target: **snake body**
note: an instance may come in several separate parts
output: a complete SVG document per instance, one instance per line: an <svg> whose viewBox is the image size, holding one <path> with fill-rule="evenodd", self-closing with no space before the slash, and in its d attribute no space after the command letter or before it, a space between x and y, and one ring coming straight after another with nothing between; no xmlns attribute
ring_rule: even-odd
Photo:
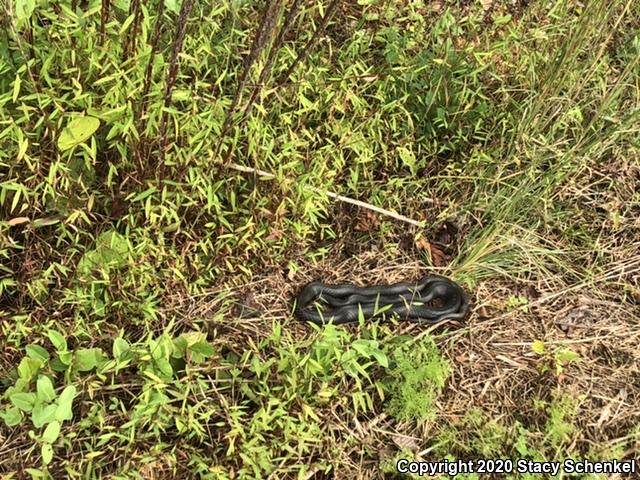
<svg viewBox="0 0 640 480"><path fill-rule="evenodd" d="M307 284L300 292L296 300L296 315L300 320L312 322L321 325L331 322L338 324L357 322L361 311L365 319L379 318L385 316L395 315L402 320L412 320L424 323L436 323L446 319L463 320L468 312L468 297L462 288L448 278L436 275L429 275L416 282L405 282L361 288L351 284L329 285L316 281Z"/></svg>

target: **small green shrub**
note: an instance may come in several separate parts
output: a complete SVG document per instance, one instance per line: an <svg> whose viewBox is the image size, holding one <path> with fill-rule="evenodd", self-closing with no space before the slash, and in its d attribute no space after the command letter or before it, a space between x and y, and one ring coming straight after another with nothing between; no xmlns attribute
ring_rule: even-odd
<svg viewBox="0 0 640 480"><path fill-rule="evenodd" d="M393 352L391 365L388 374L388 387L390 394L390 399L388 403L388 410L391 415L400 420L411 420L426 421L434 418L436 411L434 403L436 399L441 392L450 373L451 369L446 359L441 356L433 340L429 337L424 337L414 344L403 346Z"/></svg>

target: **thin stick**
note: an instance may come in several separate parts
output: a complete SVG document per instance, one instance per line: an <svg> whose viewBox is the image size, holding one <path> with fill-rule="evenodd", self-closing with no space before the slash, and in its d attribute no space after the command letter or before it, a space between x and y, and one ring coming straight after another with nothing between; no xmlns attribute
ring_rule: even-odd
<svg viewBox="0 0 640 480"><path fill-rule="evenodd" d="M110 0L102 0L101 12L100 35L100 45L102 46L105 41L106 32L105 27L109 20Z"/></svg>
<svg viewBox="0 0 640 480"><path fill-rule="evenodd" d="M153 37L151 43L151 50L149 60L147 64L142 95L141 94L142 102L141 110L137 117L139 119L145 115L148 107L149 99L148 97L150 89L153 71L153 66L158 49L161 32L163 27L165 2L164 0L160 0L156 8L157 16L155 24Z"/></svg>
<svg viewBox="0 0 640 480"><path fill-rule="evenodd" d="M178 58L183 46L186 30L189 15L193 6L193 0L184 0L181 6L177 22L171 58L166 79L166 87L164 95L164 107L162 113L159 134L160 146L158 162L158 168L164 168L164 161L168 140L166 131L168 120L168 109L171 105L172 99L172 94L175 84L179 68L179 63Z"/></svg>
<svg viewBox="0 0 640 480"><path fill-rule="evenodd" d="M424 222L417 221L392 211L388 210L354 199L347 197L325 190L310 186L304 186L305 189L316 193L323 194L331 198L341 202L347 203L376 212L382 215L390 217L418 227L424 227ZM255 174L266 179L275 179L276 175L266 171L229 162L228 167L234 170L242 172Z"/></svg>
<svg viewBox="0 0 640 480"><path fill-rule="evenodd" d="M276 57L285 40L287 34L292 24L303 1L304 0L294 0L293 4L287 13L284 20L283 25L274 43L269 52L267 60L261 72L257 83L254 87L250 97L244 109L240 122L243 122L247 117L250 112L256 98L264 86L270 74Z"/></svg>
<svg viewBox="0 0 640 480"><path fill-rule="evenodd" d="M240 75L235 93L231 103L226 113L217 144L214 150L212 157L215 159L219 154L227 134L231 128L233 123L233 117L239 104L243 92L246 86L251 68L266 46L274 30L276 17L280 7L282 0L277 0L274 2L267 1L250 50L243 62L243 69ZM231 147L230 147L222 163L226 163L231 154Z"/></svg>
<svg viewBox="0 0 640 480"><path fill-rule="evenodd" d="M283 73L275 83L279 85L286 83L299 64L305 61L307 57L326 30L329 22L340 3L340 0L333 0L321 20L320 24L313 34L311 38L284 74Z"/></svg>

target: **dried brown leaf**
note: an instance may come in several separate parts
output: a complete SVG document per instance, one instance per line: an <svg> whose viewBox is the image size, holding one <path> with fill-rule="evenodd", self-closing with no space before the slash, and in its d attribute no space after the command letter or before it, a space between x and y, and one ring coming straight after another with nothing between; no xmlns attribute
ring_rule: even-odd
<svg viewBox="0 0 640 480"><path fill-rule="evenodd" d="M9 220L8 223L11 226L19 225L20 224L27 223L31 220L27 217L16 217Z"/></svg>
<svg viewBox="0 0 640 480"><path fill-rule="evenodd" d="M278 240L282 238L284 234L282 230L272 227L269 232L269 233L265 238L265 239L270 241L274 241Z"/></svg>
<svg viewBox="0 0 640 480"><path fill-rule="evenodd" d="M432 243L431 242L429 250L430 256L434 266L439 267L446 265L448 262L448 258L446 254L437 246Z"/></svg>
<svg viewBox="0 0 640 480"><path fill-rule="evenodd" d="M380 221L378 217L375 213L365 209L361 209L356 219L356 223L354 227L354 231L366 232L373 231L379 227Z"/></svg>
<svg viewBox="0 0 640 480"><path fill-rule="evenodd" d="M416 438L398 434L393 434L391 438L396 445L401 448L406 449L413 451L417 451L420 447L418 443Z"/></svg>
<svg viewBox="0 0 640 480"><path fill-rule="evenodd" d="M416 248L419 250L425 250L430 251L430 245L429 241L425 238L423 237L419 237L421 238L416 238L415 243Z"/></svg>

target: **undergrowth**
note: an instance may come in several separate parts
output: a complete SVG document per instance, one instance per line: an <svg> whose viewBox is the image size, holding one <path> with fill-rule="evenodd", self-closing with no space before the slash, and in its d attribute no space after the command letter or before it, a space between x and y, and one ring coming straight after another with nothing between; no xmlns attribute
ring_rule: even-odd
<svg viewBox="0 0 640 480"><path fill-rule="evenodd" d="M561 292L582 284L620 293L627 312L636 312L639 224L639 5L632 1L487 2L352 0L194 2L190 0L10 0L0 5L0 424L0 472L8 478L336 478L392 475L396 458L522 457L536 459L633 457L639 439L637 431L606 431L602 446L583 438L594 428L580 423L583 394L567 391L567 372L587 362L576 351L534 338L517 365L549 387L540 396L518 398L522 410L505 418L490 402L464 412L442 411L461 379L452 369L459 353L437 333L402 335L398 324L298 329L290 314L239 318L234 288L255 285L277 270L288 287L307 277L304 269L331 258L332 245L346 240L371 245L409 244L404 253L450 275L470 290L505 281ZM424 225L420 230L357 210L343 212L325 192L339 193L410 217ZM514 292L496 303L509 315L540 314L525 293ZM213 307L195 316L186 307L208 301ZM469 329L481 318L479 305Z"/></svg>

